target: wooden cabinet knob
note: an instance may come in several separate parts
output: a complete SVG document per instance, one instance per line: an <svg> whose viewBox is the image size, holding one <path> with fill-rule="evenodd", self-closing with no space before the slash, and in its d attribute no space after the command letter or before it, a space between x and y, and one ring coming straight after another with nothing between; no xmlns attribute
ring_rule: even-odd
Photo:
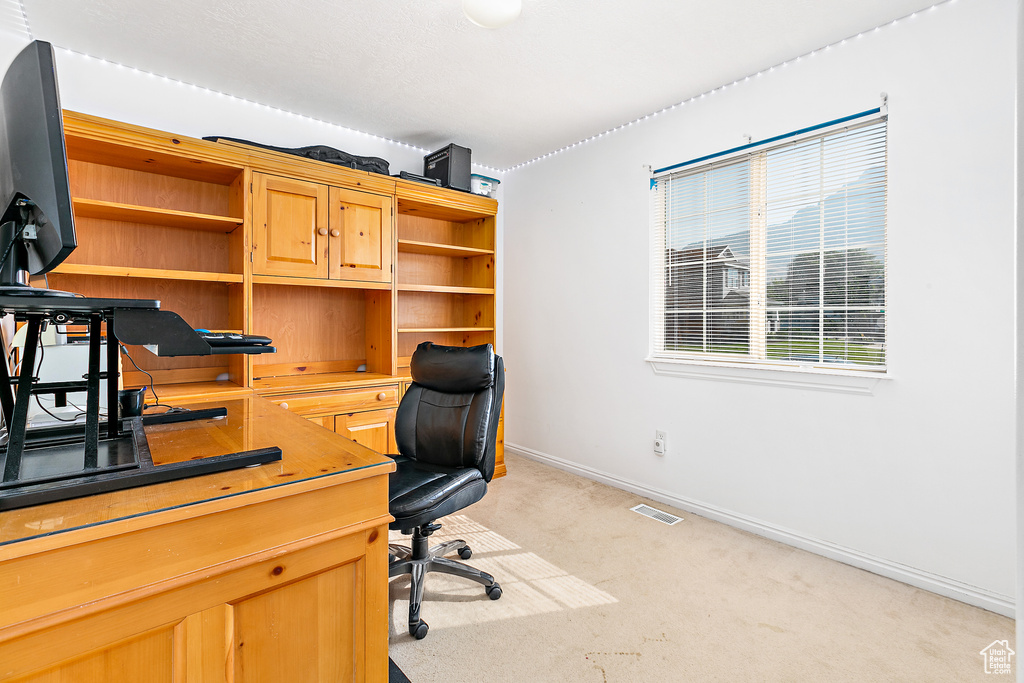
<svg viewBox="0 0 1024 683"><path fill-rule="evenodd" d="M327 228L319 228L317 231L319 235L324 236L328 234L328 232Z"/></svg>
<svg viewBox="0 0 1024 683"><path fill-rule="evenodd" d="M377 399L380 401L386 400L387 396L386 392L382 392L377 395Z"/></svg>
<svg viewBox="0 0 1024 683"><path fill-rule="evenodd" d="M287 402L283 402L279 404L282 408L287 410L289 407Z"/></svg>
<svg viewBox="0 0 1024 683"><path fill-rule="evenodd" d="M341 233L340 234L340 230L334 229L329 232L331 232L331 236L335 237L339 237Z"/></svg>

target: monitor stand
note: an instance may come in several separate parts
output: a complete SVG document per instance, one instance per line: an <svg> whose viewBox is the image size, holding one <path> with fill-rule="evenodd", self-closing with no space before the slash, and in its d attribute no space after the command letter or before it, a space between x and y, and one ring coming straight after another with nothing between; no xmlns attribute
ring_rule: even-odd
<svg viewBox="0 0 1024 683"><path fill-rule="evenodd" d="M19 217L0 225L0 239L6 246L0 260L0 296L31 297L75 297L75 293L34 287L30 286L30 267L32 262L29 252L29 245L37 240L38 227L34 224L29 202L20 202L19 207ZM43 274L57 264L52 262L48 267L38 270L37 274ZM40 215L34 220L45 221Z"/></svg>
<svg viewBox="0 0 1024 683"><path fill-rule="evenodd" d="M184 420L201 420L226 416L225 409L194 410L183 415L159 415L118 419L119 340L116 319L124 315L130 332L142 335L138 328L163 319L132 320L131 311L159 312L159 301L41 297L0 297L0 314L11 313L28 327L19 376L13 377L4 359L0 357L0 411L8 428L6 447L0 446L0 511L277 461L281 460L282 452L277 446L155 466L150 454L144 426ZM62 324L68 322L87 323L89 340L88 371L83 381L44 384L34 376L41 329L45 323ZM86 425L28 430L28 406L34 395L86 392ZM107 407L106 428L102 429L99 406L101 378L107 381ZM106 334L107 371L100 370L102 332ZM159 325L147 329L153 341L160 341ZM198 335L174 315L198 341ZM210 346L200 341L208 355Z"/></svg>

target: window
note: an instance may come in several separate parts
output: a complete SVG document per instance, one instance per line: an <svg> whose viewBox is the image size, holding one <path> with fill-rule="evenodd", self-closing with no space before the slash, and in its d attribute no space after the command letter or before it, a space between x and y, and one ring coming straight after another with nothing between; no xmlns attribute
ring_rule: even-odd
<svg viewBox="0 0 1024 683"><path fill-rule="evenodd" d="M878 372L886 368L885 311L886 281L886 119L831 130L658 176L652 180L652 224L653 228L651 354L654 360L696 360L784 367L821 367Z"/></svg>

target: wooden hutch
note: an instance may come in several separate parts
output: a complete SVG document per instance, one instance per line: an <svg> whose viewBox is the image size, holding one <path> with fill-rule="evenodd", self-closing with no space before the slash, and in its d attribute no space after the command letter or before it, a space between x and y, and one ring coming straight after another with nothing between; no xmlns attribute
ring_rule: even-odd
<svg viewBox="0 0 1024 683"><path fill-rule="evenodd" d="M351 169L246 145L199 140L66 111L64 125L79 248L49 276L48 287L99 297L157 299L196 328L271 336L277 354L191 358L158 358L141 349L130 349L131 359L151 376L162 403L255 392L287 409L382 453L394 453L394 415L408 378L409 357L421 341L463 346L495 342L495 199ZM150 384L150 378L124 359L123 380L127 388ZM499 428L496 476L504 475L503 424Z"/></svg>

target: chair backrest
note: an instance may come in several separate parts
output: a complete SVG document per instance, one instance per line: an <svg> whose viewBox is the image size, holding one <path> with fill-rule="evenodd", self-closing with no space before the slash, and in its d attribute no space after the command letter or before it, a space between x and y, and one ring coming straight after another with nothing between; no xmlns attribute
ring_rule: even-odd
<svg viewBox="0 0 1024 683"><path fill-rule="evenodd" d="M418 346L412 356L410 369L413 382L404 395L397 412L395 426L397 446L401 455L421 462L448 467L471 467L479 469L487 482L492 478L495 464L495 445L504 387L504 371L502 358L496 355L491 344L468 347L439 346L428 341Z"/></svg>

